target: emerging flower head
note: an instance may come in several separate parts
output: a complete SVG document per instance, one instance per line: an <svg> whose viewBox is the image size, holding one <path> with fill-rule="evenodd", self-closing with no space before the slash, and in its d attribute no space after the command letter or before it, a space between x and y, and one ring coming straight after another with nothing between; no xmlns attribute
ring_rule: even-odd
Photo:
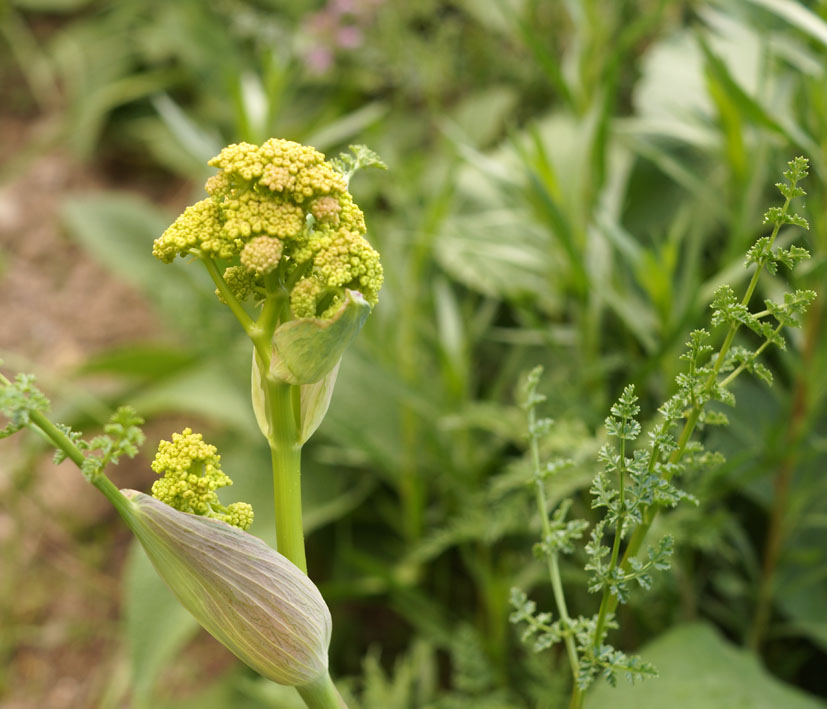
<svg viewBox="0 0 827 709"><path fill-rule="evenodd" d="M338 162L325 162L325 156L311 147L281 139L270 139L260 146L247 143L232 144L208 163L222 171L208 180L205 189L211 196L188 208L154 244L153 255L168 263L177 256L201 255L239 262L224 273L233 294L240 300L265 293L265 277L274 272L289 294L292 318L331 318L345 301L346 290L358 291L369 305L375 305L384 278L378 255L365 238L365 218L347 190L347 175ZM377 160L367 164L382 164Z"/></svg>
<svg viewBox="0 0 827 709"><path fill-rule="evenodd" d="M202 435L194 433L187 427L182 433L173 433L171 441L161 441L151 468L163 478L155 481L152 487L152 496L179 511L217 519L243 530L248 529L253 520L253 509L248 503L238 502L225 506L220 503L216 489L232 485L232 481L221 469L216 447L203 441Z"/></svg>

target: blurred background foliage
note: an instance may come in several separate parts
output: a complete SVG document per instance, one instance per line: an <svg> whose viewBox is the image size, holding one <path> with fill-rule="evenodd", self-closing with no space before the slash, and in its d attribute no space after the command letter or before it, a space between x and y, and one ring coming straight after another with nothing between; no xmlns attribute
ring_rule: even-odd
<svg viewBox="0 0 827 709"><path fill-rule="evenodd" d="M0 179L9 186L45 155L56 154L105 178L92 192L59 194L62 232L151 305L157 331L91 350L57 382L47 360L37 364L60 418L81 429L97 426L116 402L131 403L149 420L151 444L181 420L201 422L235 480L234 497L259 502L253 532L269 539L273 527L267 457L248 405L249 353L230 316L217 304L205 274L181 264L165 266L152 259L150 245L181 207L200 197L208 159L226 143L277 136L312 144L332 156L354 141L378 150L391 171L359 173L352 186L387 271L381 301L342 367L330 414L306 449L304 479L309 565L336 619L331 661L355 708L564 707L567 675L564 656L525 651L508 622L508 588L521 585L544 607L554 607L531 548L540 528L529 490L523 419L512 394L523 372L540 362L545 368L546 411L557 422L544 451L576 460L551 493L553 501L574 493L579 515L590 517L587 494L608 406L628 382L642 391L645 416L670 394L687 332L707 323L710 295L721 282L744 282L743 253L759 235L785 161L801 153L812 160L806 211L811 261L797 272L795 285L822 293L786 351L771 353L772 390L739 379L730 427L705 436L728 462L685 484L702 502L662 516L659 526L680 540L673 570L622 610L619 647L641 651L664 675L641 690L597 689L589 706L824 707L827 654L827 343L824 313L827 224L827 5L823 0L617 0L422 0L332 0L310 4L296 0L118 0L7 0L0 7L0 75L6 119L31 124L0 165ZM208 675L187 663L197 629L156 578L139 550L131 549L122 573L116 650L84 672L95 677L88 706L298 707L294 693L265 683L225 659ZM13 659L38 636L14 610L27 570L16 564L15 542L33 522L22 503L40 448L31 440L8 470L16 490L2 506L19 531L4 536L3 631L0 694L31 707ZM107 517L108 535L78 523L72 533L78 549L103 543L99 556L123 553L116 520ZM572 613L593 613L597 601L584 590L581 558L563 567ZM15 266L5 244L1 277ZM765 297L778 290L771 277L762 286Z"/></svg>

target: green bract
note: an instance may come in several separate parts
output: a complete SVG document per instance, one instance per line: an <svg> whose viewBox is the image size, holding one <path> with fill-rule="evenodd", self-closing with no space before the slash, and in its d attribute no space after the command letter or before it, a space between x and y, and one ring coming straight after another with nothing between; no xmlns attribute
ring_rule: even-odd
<svg viewBox="0 0 827 709"><path fill-rule="evenodd" d="M223 522L178 511L154 498L133 490L122 490L127 500L118 506L120 513L143 547L154 566L182 604L208 632L240 659L263 676L283 685L301 686L313 683L327 675L327 655L331 632L330 613L318 589L301 570L258 538Z"/></svg>
<svg viewBox="0 0 827 709"><path fill-rule="evenodd" d="M370 312L370 307L358 292L347 291L345 302L330 319L310 318L290 321L281 325L275 330L268 372L257 353L253 354L251 387L253 408L260 430L269 441L273 434L267 414L267 388L264 381L268 378L300 386L300 409L298 443L303 444L315 431L321 423L327 411L343 353L361 328Z"/></svg>
<svg viewBox="0 0 827 709"><path fill-rule="evenodd" d="M270 368L271 374L277 378L293 384L309 384L319 381L338 363L347 347L362 327L370 311L370 306L358 292L346 291L344 303L328 318L305 318L284 323L275 330Z"/></svg>

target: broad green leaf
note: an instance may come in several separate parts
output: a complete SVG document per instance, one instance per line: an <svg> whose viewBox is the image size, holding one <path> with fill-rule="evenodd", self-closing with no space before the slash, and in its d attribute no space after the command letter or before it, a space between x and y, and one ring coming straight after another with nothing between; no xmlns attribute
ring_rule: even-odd
<svg viewBox="0 0 827 709"><path fill-rule="evenodd" d="M202 128L174 101L166 94L160 94L152 98L152 103L164 124L179 145L179 149L186 153L191 158L193 175L209 174L213 171L205 166L208 160L219 153L223 145L223 141L215 131L209 131Z"/></svg>
<svg viewBox="0 0 827 709"><path fill-rule="evenodd" d="M465 327L458 299L445 278L438 278L434 284L434 299L441 354L444 363L443 376L450 385L454 393L461 394L466 387L470 375Z"/></svg>
<svg viewBox="0 0 827 709"><path fill-rule="evenodd" d="M453 119L458 127L462 130L469 141L476 145L484 145L501 135L503 128L507 123L519 99L517 93L509 86L502 85L475 92L461 102L453 112Z"/></svg>
<svg viewBox="0 0 827 709"><path fill-rule="evenodd" d="M755 655L732 645L711 626L703 623L693 623L676 627L642 649L640 653L644 659L654 664L660 676L634 686L621 681L616 688L601 683L587 698L586 705L588 709L639 709L643 707L667 707L671 709L806 709L823 709L824 705L821 701L783 683L766 672Z"/></svg>
<svg viewBox="0 0 827 709"><path fill-rule="evenodd" d="M202 313L205 301L211 300L214 288L205 269L196 268L179 260L171 264L163 264L151 254L153 241L167 228L171 219L148 201L119 193L100 193L91 195L76 195L65 198L61 206L61 218L71 237L85 248L93 257L113 274L142 291L164 312L177 327L190 331L196 331L199 337L203 334Z"/></svg>
<svg viewBox="0 0 827 709"><path fill-rule="evenodd" d="M95 374L104 373L138 377L159 377L168 375L186 367L194 362L193 356L178 349L150 344L134 343L127 346L120 346L93 356L80 367L79 374Z"/></svg>
<svg viewBox="0 0 827 709"><path fill-rule="evenodd" d="M343 360L337 381L336 394L333 398L322 429L355 460L361 462L367 457L391 480L396 481L404 464L405 449L401 443L400 403L404 405L422 421L437 421L440 411L432 390L415 389L405 385L396 374L365 354L364 350L357 347Z"/></svg>
<svg viewBox="0 0 827 709"><path fill-rule="evenodd" d="M820 646L823 651L827 653L827 581L822 569L814 568L807 573L803 571L779 584L780 588L776 596L778 604L788 617L788 622L779 628L779 632L788 633L809 637L812 641Z"/></svg>
<svg viewBox="0 0 827 709"><path fill-rule="evenodd" d="M388 111L388 105L379 101L370 103L340 117L333 122L318 129L304 139L305 143L315 146L319 150L324 151L353 140L362 134L365 130L385 116Z"/></svg>
<svg viewBox="0 0 827 709"><path fill-rule="evenodd" d="M170 224L168 216L149 203L133 196L120 193L73 195L66 198L62 204L61 217L71 236L90 251L101 263L135 286L145 286L149 280L154 284L157 280L157 260L152 254L152 243Z"/></svg>
<svg viewBox="0 0 827 709"><path fill-rule="evenodd" d="M786 622L780 621L773 632L788 633L808 637L827 653L827 566L824 562L824 551L827 547L827 482L824 476L824 456L817 456L803 456L796 467L793 486L787 503L786 536L784 540L774 586L774 601L786 617Z"/></svg>
<svg viewBox="0 0 827 709"><path fill-rule="evenodd" d="M777 106L765 107L755 97L768 93L766 89L750 92L747 87L736 79L721 56L711 50L710 45L703 37L699 35L700 43L706 61L706 65L711 81L709 90L713 93L717 90L725 96L733 115L728 119L740 132L742 122L750 121L768 131L782 134L791 144L796 144L814 155L818 155L817 144L788 116L784 116ZM718 85L716 89L715 81Z"/></svg>
<svg viewBox="0 0 827 709"><path fill-rule="evenodd" d="M540 303L551 309L555 301L548 238L542 229L526 221L524 217L512 210L496 209L455 217L446 222L443 232L435 245L437 258L446 271L469 288L493 297L518 298L527 296L537 298Z"/></svg>
<svg viewBox="0 0 827 709"><path fill-rule="evenodd" d="M751 2L762 7L811 36L827 47L827 22L800 3L792 0L748 0Z"/></svg>
<svg viewBox="0 0 827 709"><path fill-rule="evenodd" d="M241 431L255 431L256 426L246 394L235 382L226 376L226 365L219 361L211 360L202 363L198 366L184 369L178 373L147 386L130 398L129 403L145 416L172 411L203 416L222 422Z"/></svg>

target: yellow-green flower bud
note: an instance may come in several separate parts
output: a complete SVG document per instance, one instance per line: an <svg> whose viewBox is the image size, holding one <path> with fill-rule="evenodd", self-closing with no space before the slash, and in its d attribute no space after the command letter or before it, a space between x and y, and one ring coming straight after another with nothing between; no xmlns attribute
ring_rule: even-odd
<svg viewBox="0 0 827 709"><path fill-rule="evenodd" d="M310 211L318 222L323 223L329 223L334 226L339 226L339 214L341 210L341 206L338 200L330 196L323 196L314 201L310 207Z"/></svg>
<svg viewBox="0 0 827 709"><path fill-rule="evenodd" d="M281 259L283 251L283 244L281 240L275 237L265 236L258 236L249 241L240 252L240 262L248 271L259 275L271 272L277 267Z"/></svg>
<svg viewBox="0 0 827 709"><path fill-rule="evenodd" d="M330 613L318 589L301 570L258 538L220 521L181 512L145 494L132 490L122 490L130 504L119 505L119 511L142 545L155 568L182 604L208 632L245 663L266 678L283 685L304 686L326 677L331 629Z"/></svg>
<svg viewBox="0 0 827 709"><path fill-rule="evenodd" d="M233 296L240 302L244 302L252 297L256 294L256 289L261 286L260 279L256 274L249 271L244 266L231 266L225 269L223 276L224 280ZM224 297L217 288L215 293L219 301L226 304Z"/></svg>

